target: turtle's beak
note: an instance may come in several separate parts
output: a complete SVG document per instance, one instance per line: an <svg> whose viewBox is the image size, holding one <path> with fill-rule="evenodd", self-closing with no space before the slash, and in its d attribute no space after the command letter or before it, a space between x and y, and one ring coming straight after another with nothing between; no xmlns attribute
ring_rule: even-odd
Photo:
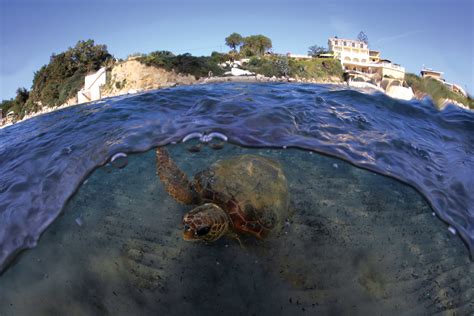
<svg viewBox="0 0 474 316"><path fill-rule="evenodd" d="M189 241L195 240L196 238L194 236L194 231L188 224L184 224L183 233L183 239Z"/></svg>
<svg viewBox="0 0 474 316"><path fill-rule="evenodd" d="M192 232L188 231L184 231L183 234L183 239L187 241L193 240L194 239L193 236L194 234Z"/></svg>

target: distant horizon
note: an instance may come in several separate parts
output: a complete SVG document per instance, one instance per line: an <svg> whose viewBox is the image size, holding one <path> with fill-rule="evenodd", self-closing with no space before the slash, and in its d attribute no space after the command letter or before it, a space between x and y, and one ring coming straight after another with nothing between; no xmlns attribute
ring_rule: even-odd
<svg viewBox="0 0 474 316"><path fill-rule="evenodd" d="M225 37L234 32L244 35L262 34L272 39L274 53L307 54L308 47L315 45L327 47L327 38L334 37L355 39L361 30L368 35L370 49L381 51L381 56L405 67L406 72L418 74L423 67L442 72L446 81L461 85L472 97L474 90L474 54L473 50L474 26L474 2L467 0L419 0L390 4L378 0L321 2L297 1L242 1L238 4L209 0L196 3L186 1L168 2L157 1L101 0L97 1L55 0L0 0L0 100L10 99L15 96L16 89L22 87L31 89L34 73L47 63L52 53L60 53L75 45L78 40L93 39L96 44L105 44L114 57L123 59L134 53L147 53L158 50L169 50L176 54L189 53L198 56L208 56L213 51L226 52L230 50L224 43Z"/></svg>

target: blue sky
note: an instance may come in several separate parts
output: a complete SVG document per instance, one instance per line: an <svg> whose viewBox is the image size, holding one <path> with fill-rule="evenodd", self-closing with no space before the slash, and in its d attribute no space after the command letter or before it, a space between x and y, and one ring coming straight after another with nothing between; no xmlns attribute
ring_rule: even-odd
<svg viewBox="0 0 474 316"><path fill-rule="evenodd" d="M0 0L0 100L13 97L18 87L31 87L34 72L47 63L52 52L60 52L75 44L78 40L92 38L98 43L107 45L110 53L121 59L134 52L147 53L156 50L170 50L176 53L190 52L194 55L209 55L213 50L228 51L223 39L234 31L243 35L264 34L272 39L275 52L282 53L290 52L304 54L311 45L327 46L327 38L336 35L342 38L355 38L361 29L368 35L370 48L380 50L383 57L403 65L410 72L418 73L423 65L443 72L446 80L460 84L472 94L474 93L474 0L404 0L400 1L368 0L303 1L297 0L248 1L176 0L162 1L118 0Z"/></svg>

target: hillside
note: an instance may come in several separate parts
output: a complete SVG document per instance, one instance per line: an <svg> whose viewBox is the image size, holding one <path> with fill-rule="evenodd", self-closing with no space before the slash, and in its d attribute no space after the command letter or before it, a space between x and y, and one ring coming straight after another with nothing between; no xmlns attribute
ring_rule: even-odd
<svg viewBox="0 0 474 316"><path fill-rule="evenodd" d="M93 40L78 41L75 46L70 48L64 52L51 55L49 63L43 66L37 71L34 74L31 90L23 88L18 88L16 97L10 100L3 100L0 106L5 114L12 110L18 118L24 117L27 113L36 112L45 107L56 107L66 103L70 103L70 99L74 97L84 84L84 79L87 74L95 72L100 68L113 62L113 57L107 50L105 45L95 44Z"/></svg>
<svg viewBox="0 0 474 316"><path fill-rule="evenodd" d="M125 94L131 90L140 91L169 87L175 85L185 85L195 83L197 79L193 76L188 74L179 74L172 70L169 71L165 69L146 65L135 59L132 59L114 64L108 72L107 81L106 85L101 90L103 97Z"/></svg>
<svg viewBox="0 0 474 316"><path fill-rule="evenodd" d="M304 60L300 60L289 58L285 56L274 56L252 57L247 65L244 66L244 69L270 77L275 76L277 77L284 76L292 77L296 79L316 80L318 82L343 82L343 71L339 60L323 58L315 58Z"/></svg>
<svg viewBox="0 0 474 316"><path fill-rule="evenodd" d="M443 107L447 101L454 101L458 103L462 104L470 108L470 109L474 109L474 100L470 97L465 97L458 93L452 91L441 82L437 80L430 78L422 78L414 74L408 73L405 75L405 79L408 86L412 87L415 96L419 99L425 96L430 96L437 107L439 109Z"/></svg>
<svg viewBox="0 0 474 316"><path fill-rule="evenodd" d="M260 53L255 55L250 51L246 50L248 56L232 51L226 54L214 52L209 56L198 57L187 54L175 55L168 51L156 51L149 54L139 54L124 61L117 61L107 50L107 46L95 44L93 40L81 41L64 52L52 55L49 63L35 72L31 89L19 88L15 98L1 102L0 107L5 115L12 111L16 120L36 114L48 112L60 106L76 104L78 91L83 87L85 76L103 67L107 68L107 84L100 89L102 97L114 96L134 91L142 91L180 85L192 84L210 76L221 76L235 64L234 60L246 60L246 62L237 62L240 68L270 78L291 78L296 81L338 83L344 82L342 66L339 60L327 58L296 59L281 55ZM421 78L413 74L406 74L406 82L413 90L417 99L428 95L433 99L436 106L440 109L448 102L463 104L474 110L474 99L453 92L440 82L429 78Z"/></svg>

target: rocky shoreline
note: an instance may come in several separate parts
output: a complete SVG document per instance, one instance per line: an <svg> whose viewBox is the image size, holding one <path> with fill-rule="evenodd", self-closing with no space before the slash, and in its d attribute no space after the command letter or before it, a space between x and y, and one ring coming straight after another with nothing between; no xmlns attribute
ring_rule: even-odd
<svg viewBox="0 0 474 316"><path fill-rule="evenodd" d="M305 78L280 77L267 77L263 75L257 74L255 75L244 76L226 77L211 77L203 79L200 83L210 83L233 82L291 82L304 83L327 84L344 84L344 82L336 78L331 78L328 80L304 79Z"/></svg>
<svg viewBox="0 0 474 316"><path fill-rule="evenodd" d="M304 79L299 79L288 77L268 77L258 74L257 75L241 76L230 76L226 77L222 76L216 76L198 79L191 79L187 76L186 80L184 80L178 75L173 78L178 80L160 82L157 84L151 84L144 88L134 86L123 89L116 89L104 88L104 94L102 99L92 102L97 102L104 99L123 95L130 95L158 89L164 89L179 86L202 84L209 84L231 82L258 83L261 82L301 83L324 84L345 84L345 83L335 78L328 80ZM39 111L25 115L22 119L13 124L16 124L34 117L80 104L82 103L75 102L74 98L64 104L56 107L44 107ZM0 129L8 126L12 124L7 124L0 127Z"/></svg>
<svg viewBox="0 0 474 316"><path fill-rule="evenodd" d="M103 97L99 100L124 95L130 95L158 89L164 89L178 86L202 84L208 84L232 82L255 83L297 83L324 84L343 85L358 89L365 92L370 93L380 92L385 93L384 90L374 85L368 84L362 86L360 82L352 82L348 83L343 81L336 77L323 80L287 77L269 77L259 74L243 76L213 76L205 78L196 79L191 76L184 76L175 73L157 69L160 73L160 80L153 82L149 80L144 80L146 84L139 80L133 81L131 85L127 85L118 90L114 86L115 80L103 88ZM34 117L51 112L79 104L74 97L64 104L57 107L43 107L40 111L28 114L18 121L15 124ZM468 110L468 108L452 100L445 100L443 108L449 103L453 103L458 106ZM0 129L10 125L12 124L4 124Z"/></svg>

